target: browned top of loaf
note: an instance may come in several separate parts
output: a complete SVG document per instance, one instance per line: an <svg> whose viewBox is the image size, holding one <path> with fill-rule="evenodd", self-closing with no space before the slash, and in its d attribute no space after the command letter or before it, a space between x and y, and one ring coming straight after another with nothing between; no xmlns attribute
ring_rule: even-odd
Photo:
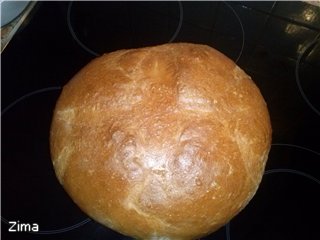
<svg viewBox="0 0 320 240"><path fill-rule="evenodd" d="M56 106L51 132L51 144L52 158L58 179L77 204L94 219L125 234L147 239L157 236L170 237L174 239L189 239L216 230L242 209L253 196L261 179L271 142L271 130L268 112L264 101L258 89L249 76L222 54L208 46L183 43L177 43L139 49L117 51L95 59L84 68L65 86Z"/></svg>

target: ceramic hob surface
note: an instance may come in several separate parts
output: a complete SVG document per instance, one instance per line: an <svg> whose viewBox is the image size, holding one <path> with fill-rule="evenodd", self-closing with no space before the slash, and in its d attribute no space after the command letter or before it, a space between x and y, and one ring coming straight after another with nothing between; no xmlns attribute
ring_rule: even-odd
<svg viewBox="0 0 320 240"><path fill-rule="evenodd" d="M2 123L1 156L2 239L10 240L63 239L130 239L104 227L90 219L70 199L56 179L51 162L49 147L49 132L53 109L62 87L78 71L92 59L103 53L125 48L134 48L172 42L190 42L206 44L217 49L232 59L251 76L260 89L268 105L273 128L273 143L263 180L257 193L248 206L226 226L202 239L223 240L235 240L266 239L270 240L319 239L320 235L318 217L320 213L320 72L320 8L303 2L172 2L39 2L33 10L32 17L26 21L3 52L1 57L2 105L1 119ZM16 221L15 233L8 230ZM21 223L29 224L29 229Z"/></svg>

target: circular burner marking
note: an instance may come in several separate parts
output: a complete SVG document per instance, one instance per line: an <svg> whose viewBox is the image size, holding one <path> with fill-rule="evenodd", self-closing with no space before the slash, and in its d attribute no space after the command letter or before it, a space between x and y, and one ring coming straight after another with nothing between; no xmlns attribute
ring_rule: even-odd
<svg viewBox="0 0 320 240"><path fill-rule="evenodd" d="M1 115L2 116L19 103L24 100L32 96L43 93L48 92L60 90L63 88L56 86L54 87L49 87L36 90L26 94L17 99L10 104L2 110ZM40 230L39 232L30 232L28 233L37 234L48 235L53 234L57 234L67 232L73 230L82 226L86 224L91 221L90 217L85 219L77 223L70 226L52 230L41 230L41 225L39 226ZM5 217L1 216L1 221L9 225L9 222Z"/></svg>
<svg viewBox="0 0 320 240"><path fill-rule="evenodd" d="M308 53L310 53L311 49L317 45L315 44L319 44L320 42L320 33L315 39L306 46L304 51L300 54L296 62L295 71L296 82L300 92L302 96L305 101L314 112L320 116L320 110L312 104L308 97L306 95L301 85L299 74L299 70L301 61L304 56Z"/></svg>
<svg viewBox="0 0 320 240"><path fill-rule="evenodd" d="M276 168L274 169L266 170L264 174L264 176L265 176L277 173L287 173L303 177L312 181L320 185L320 179L319 179L314 176L303 171L300 171L295 169L285 168ZM272 146L277 146L292 147L298 149L304 150L314 154L320 156L320 153L311 149L301 146L292 144L278 143L273 143ZM230 240L231 238L230 234L231 230L231 221L225 226L226 228L227 240Z"/></svg>
<svg viewBox="0 0 320 240"><path fill-rule="evenodd" d="M86 51L92 55L96 57L100 56L104 53L100 53L94 50L88 46L82 41L80 39L77 35L72 24L71 19L71 12L73 4L73 2L70 2L68 6L67 15L67 24L70 32L72 36L81 47ZM170 38L168 42L173 42L176 38L181 28L183 21L183 10L182 3L179 1L177 1L179 9L179 21L176 29L172 36ZM136 47L140 47L138 46L133 46Z"/></svg>
<svg viewBox="0 0 320 240"><path fill-rule="evenodd" d="M224 1L223 2L233 13L237 19L241 28L242 36L241 48L239 53L235 61L237 63L239 60L242 54L244 48L245 40L245 33L243 25L241 20L239 16L236 12L231 5Z"/></svg>
<svg viewBox="0 0 320 240"><path fill-rule="evenodd" d="M46 92L51 91L60 90L63 88L59 87L46 87L48 88L44 88L36 90L32 92L28 93L17 99L10 104L1 111L1 116L5 115L4 114L18 103L22 101L27 98L37 94Z"/></svg>

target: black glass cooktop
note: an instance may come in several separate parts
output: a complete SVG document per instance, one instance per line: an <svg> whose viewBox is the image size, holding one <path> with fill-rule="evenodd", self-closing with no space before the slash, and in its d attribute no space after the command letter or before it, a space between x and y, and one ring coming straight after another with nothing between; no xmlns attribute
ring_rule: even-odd
<svg viewBox="0 0 320 240"><path fill-rule="evenodd" d="M54 174L49 152L49 130L53 109L62 87L77 71L95 57L114 50L147 46L171 42L190 42L207 44L217 49L232 59L251 76L259 87L268 105L273 128L273 142L265 174L258 192L248 206L228 224L204 239L219 240L270 240L319 239L320 189L320 7L303 2L171 2L39 2L1 55L2 110L1 115L1 212L2 240L71 239L130 239L104 227L90 219L74 204L59 184Z"/></svg>

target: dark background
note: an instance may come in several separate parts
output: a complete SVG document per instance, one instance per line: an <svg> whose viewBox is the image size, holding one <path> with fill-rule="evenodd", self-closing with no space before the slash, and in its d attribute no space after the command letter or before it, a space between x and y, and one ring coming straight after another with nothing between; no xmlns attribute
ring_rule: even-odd
<svg viewBox="0 0 320 240"><path fill-rule="evenodd" d="M260 89L268 105L273 128L273 143L266 169L266 174L256 195L247 207L226 226L204 239L221 240L282 239L319 239L320 191L320 132L319 128L320 112L320 8L303 2L269 2L73 2L39 2L23 25L1 55L1 103L2 107L1 134L2 239L130 239L89 220L70 199L56 180L51 163L48 143L49 131L53 108L63 86L72 76L97 55L120 49L148 46L170 42L190 42L206 44L217 49L232 59L251 76ZM41 233L9 233L6 221L18 221L25 223L39 223Z"/></svg>

